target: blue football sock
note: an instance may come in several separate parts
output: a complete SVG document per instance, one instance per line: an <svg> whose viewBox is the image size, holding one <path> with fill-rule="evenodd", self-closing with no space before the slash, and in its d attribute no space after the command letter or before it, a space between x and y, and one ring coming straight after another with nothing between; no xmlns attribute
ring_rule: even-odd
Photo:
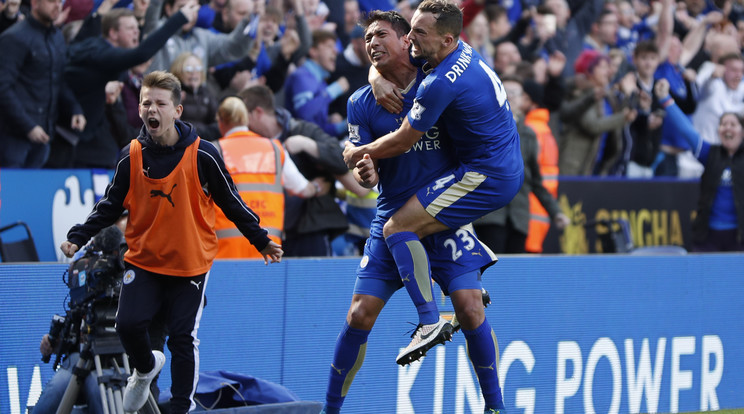
<svg viewBox="0 0 744 414"><path fill-rule="evenodd" d="M352 328L346 322L337 339L327 390L325 408L326 414L338 414L349 388L357 371L361 368L366 353L367 339L370 331Z"/></svg>
<svg viewBox="0 0 744 414"><path fill-rule="evenodd" d="M340 414L340 408L333 407L329 407L327 404L323 406L322 413L327 414Z"/></svg>
<svg viewBox="0 0 744 414"><path fill-rule="evenodd" d="M467 342L468 353L478 378L485 401L486 408L500 409L504 408L502 393L499 383L498 374L498 344L495 335L486 319L476 330L462 330Z"/></svg>
<svg viewBox="0 0 744 414"><path fill-rule="evenodd" d="M399 232L387 237L385 241L394 259L402 280L417 310L420 324L434 324L440 319L436 304L433 300L429 261L425 249L414 232Z"/></svg>

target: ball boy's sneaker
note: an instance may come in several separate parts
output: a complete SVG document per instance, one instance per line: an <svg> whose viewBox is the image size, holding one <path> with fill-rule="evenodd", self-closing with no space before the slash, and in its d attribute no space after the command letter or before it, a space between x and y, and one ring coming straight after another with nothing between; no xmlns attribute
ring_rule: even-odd
<svg viewBox="0 0 744 414"><path fill-rule="evenodd" d="M150 391L150 385L152 381L158 374L164 366L166 358L162 352L153 349L152 353L155 359L155 364L153 369L149 372L143 374L134 369L132 375L128 378L128 382L123 394L123 410L129 412L134 412L142 408L147 401Z"/></svg>

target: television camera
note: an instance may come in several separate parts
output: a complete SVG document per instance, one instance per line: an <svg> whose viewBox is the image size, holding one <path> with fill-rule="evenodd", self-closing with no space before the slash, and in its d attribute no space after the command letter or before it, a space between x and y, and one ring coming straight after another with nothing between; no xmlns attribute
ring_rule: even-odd
<svg viewBox="0 0 744 414"><path fill-rule="evenodd" d="M127 246L122 243L122 235L119 229L112 226L101 231L87 248L82 256L73 261L63 276L63 280L69 289L68 309L65 316L54 315L50 324L49 341L54 344L56 357L53 368L57 368L62 357L69 353L78 351L77 346L84 343L89 339L93 339L100 349L101 342L109 342L110 338L120 347L114 325L123 268L122 256ZM46 356L42 361L49 362L51 356Z"/></svg>
<svg viewBox="0 0 744 414"><path fill-rule="evenodd" d="M73 370L73 374L56 414L70 413L77 398L81 384L90 371L96 371L104 413L123 414L122 395L130 370L128 360L115 329L115 321L124 268L123 257L126 248L121 230L111 225L98 233L82 255L71 263L62 279L69 288L66 316L54 315L50 325L49 340L55 347L54 370L58 367L62 357L72 352L80 352L80 358ZM148 402L138 413L160 414L154 398L150 395ZM44 362L50 361L50 356L43 358Z"/></svg>

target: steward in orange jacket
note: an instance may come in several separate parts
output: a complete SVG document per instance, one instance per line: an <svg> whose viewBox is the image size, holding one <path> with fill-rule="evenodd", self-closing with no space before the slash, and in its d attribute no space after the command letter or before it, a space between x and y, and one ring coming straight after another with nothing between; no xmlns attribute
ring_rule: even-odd
<svg viewBox="0 0 744 414"><path fill-rule="evenodd" d="M284 191L282 177L282 171L285 159L285 153L279 141L265 138L246 130L236 129L216 142L222 153L227 169L233 180L243 201L261 218L261 224L268 232L268 238L281 245L284 219ZM218 249L217 258L262 258L261 254L247 240L221 210L217 209L215 228L218 239Z"/></svg>
<svg viewBox="0 0 744 414"><path fill-rule="evenodd" d="M548 124L550 117L548 109L538 108L528 112L524 121L536 134L538 149L537 159L544 187L556 200L558 195L558 178L559 174L558 163L559 152L556 141ZM533 253L541 253L543 249L543 243L551 225L551 218L534 193L529 193L529 205L530 217L525 248L526 252Z"/></svg>

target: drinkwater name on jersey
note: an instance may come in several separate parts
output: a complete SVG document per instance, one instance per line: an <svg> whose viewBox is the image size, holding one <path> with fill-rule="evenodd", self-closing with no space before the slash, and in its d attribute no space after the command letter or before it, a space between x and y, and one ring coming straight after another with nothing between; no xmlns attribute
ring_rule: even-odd
<svg viewBox="0 0 744 414"><path fill-rule="evenodd" d="M459 57L455 63L451 67L451 68L445 75L452 84L468 67L471 61L472 61L473 51L472 47L466 43L463 43L463 49Z"/></svg>

